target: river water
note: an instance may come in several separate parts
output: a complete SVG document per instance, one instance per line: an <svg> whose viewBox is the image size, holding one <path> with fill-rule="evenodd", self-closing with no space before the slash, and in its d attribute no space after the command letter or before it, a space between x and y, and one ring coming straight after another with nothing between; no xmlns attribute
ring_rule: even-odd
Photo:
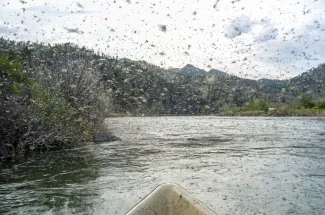
<svg viewBox="0 0 325 215"><path fill-rule="evenodd" d="M141 117L137 118L107 118L108 126L122 141L92 145L61 151L49 152L11 164L2 165L0 175L0 213L7 214L116 214L123 215L135 204L158 185L171 182L179 184L218 214L325 214L325 118L300 118L204 117Z"/></svg>

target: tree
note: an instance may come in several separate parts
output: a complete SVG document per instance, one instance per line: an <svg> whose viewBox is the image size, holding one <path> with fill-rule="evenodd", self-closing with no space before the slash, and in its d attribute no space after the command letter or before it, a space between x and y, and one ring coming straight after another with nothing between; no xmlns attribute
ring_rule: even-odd
<svg viewBox="0 0 325 215"><path fill-rule="evenodd" d="M268 106L267 101L263 98L259 98L261 99L255 99L257 100L251 99L249 102L246 106L246 109L250 111L262 111L267 112L268 110Z"/></svg>
<svg viewBox="0 0 325 215"><path fill-rule="evenodd" d="M23 72L23 70L20 65L21 64L17 61L9 60L9 56L1 55L0 53L0 73L1 83L0 88L1 92L0 93L1 99L9 94L16 94L20 92L22 90L23 86L27 84L28 82L27 74Z"/></svg>
<svg viewBox="0 0 325 215"><path fill-rule="evenodd" d="M302 93L300 96L299 103L300 106L307 109L310 108L314 108L316 104L315 103L312 98L312 96L306 93Z"/></svg>
<svg viewBox="0 0 325 215"><path fill-rule="evenodd" d="M256 100L255 105L255 109L261 111L267 112L268 110L268 106L266 100L263 98Z"/></svg>
<svg viewBox="0 0 325 215"><path fill-rule="evenodd" d="M316 107L318 109L325 109L325 100L319 100L318 102L317 100Z"/></svg>

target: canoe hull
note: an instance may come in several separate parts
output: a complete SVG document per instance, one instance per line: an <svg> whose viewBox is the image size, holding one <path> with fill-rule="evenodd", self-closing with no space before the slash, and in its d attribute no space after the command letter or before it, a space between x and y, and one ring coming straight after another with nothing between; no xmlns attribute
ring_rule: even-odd
<svg viewBox="0 0 325 215"><path fill-rule="evenodd" d="M210 210L184 189L178 185L174 184L164 184L158 187L145 198L130 210L126 215L217 215Z"/></svg>

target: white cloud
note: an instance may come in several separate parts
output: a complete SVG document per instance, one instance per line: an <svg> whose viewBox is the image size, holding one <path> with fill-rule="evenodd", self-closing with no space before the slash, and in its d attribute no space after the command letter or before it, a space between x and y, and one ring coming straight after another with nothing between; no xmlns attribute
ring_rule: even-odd
<svg viewBox="0 0 325 215"><path fill-rule="evenodd" d="M265 20L267 21L264 21L259 24L257 24L253 27L252 32L253 37L255 42L263 42L276 39L279 33L278 34L278 30L272 23L271 25L270 20Z"/></svg>
<svg viewBox="0 0 325 215"><path fill-rule="evenodd" d="M278 31L271 22L272 21L268 18L264 18L260 20L252 20L246 15L242 15L238 17L237 17L229 23L225 36L230 39L240 36L243 34L246 34L251 33L252 37L255 42L264 42L268 40L271 40L276 38L278 34Z"/></svg>
<svg viewBox="0 0 325 215"><path fill-rule="evenodd" d="M241 15L230 22L229 26L227 27L227 31L225 36L228 38L233 38L241 35L241 34L250 32L254 24L249 17L245 15Z"/></svg>

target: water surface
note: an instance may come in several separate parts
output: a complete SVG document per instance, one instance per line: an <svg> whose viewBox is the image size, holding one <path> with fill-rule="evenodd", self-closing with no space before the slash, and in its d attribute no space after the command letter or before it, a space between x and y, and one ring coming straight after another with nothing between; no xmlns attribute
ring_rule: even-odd
<svg viewBox="0 0 325 215"><path fill-rule="evenodd" d="M118 214L123 214L159 184L171 182L178 183L203 202L218 214L325 214L325 118L298 118L208 117L146 117L142 118L107 118L108 127L124 141L94 145L62 151L49 152L9 165L1 166L0 179L0 213L9 214Z"/></svg>

